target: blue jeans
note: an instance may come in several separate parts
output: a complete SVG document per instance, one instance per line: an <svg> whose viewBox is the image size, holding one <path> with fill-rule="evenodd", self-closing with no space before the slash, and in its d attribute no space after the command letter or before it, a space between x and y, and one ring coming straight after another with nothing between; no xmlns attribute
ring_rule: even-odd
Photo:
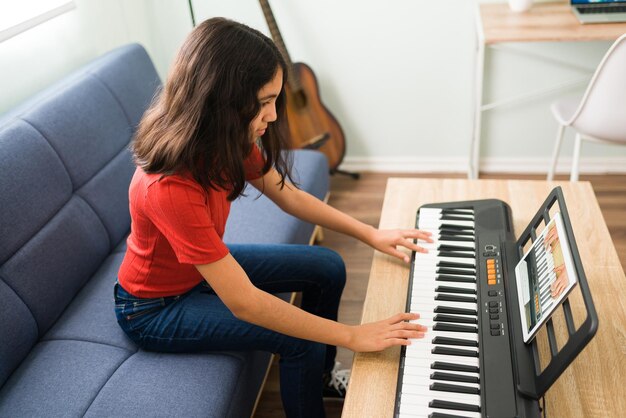
<svg viewBox="0 0 626 418"><path fill-rule="evenodd" d="M138 345L147 350L166 352L190 352L220 350L259 350L279 354L281 394L284 409L288 417L324 417L324 410L322 400L322 374L332 369L335 359L336 347L292 337L237 319L204 280L186 294L157 298L137 298L125 291L118 283L115 287L115 309L118 322L127 335ZM318 246L292 245L247 244L228 246L232 255L242 267L255 286L269 293L302 292L302 309L313 314L332 320L337 320L338 308L346 277L345 266L340 256L331 250Z"/></svg>

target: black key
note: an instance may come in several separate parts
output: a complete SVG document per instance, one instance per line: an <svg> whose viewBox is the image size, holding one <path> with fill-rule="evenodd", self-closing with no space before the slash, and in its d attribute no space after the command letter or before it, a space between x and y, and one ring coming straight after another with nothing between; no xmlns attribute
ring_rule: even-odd
<svg viewBox="0 0 626 418"><path fill-rule="evenodd" d="M479 368L476 366L444 362L434 361L436 362L431 363L430 369L437 370L455 371L462 372L479 374Z"/></svg>
<svg viewBox="0 0 626 418"><path fill-rule="evenodd" d="M437 275L435 279L437 281L451 282L470 283L476 283L476 279L473 277L454 276L452 275L445 275L441 274L443 275Z"/></svg>
<svg viewBox="0 0 626 418"><path fill-rule="evenodd" d="M435 296L435 300L447 301L458 302L477 303L477 301L476 297L466 296L462 296L450 294L439 294Z"/></svg>
<svg viewBox="0 0 626 418"><path fill-rule="evenodd" d="M457 415L448 414L437 412L433 412L428 415L428 418L466 418L468 417Z"/></svg>
<svg viewBox="0 0 626 418"><path fill-rule="evenodd" d="M474 383L479 384L479 378L474 376L460 375L451 373L439 372L435 372L430 375L431 380L436 380L453 381L469 383Z"/></svg>
<svg viewBox="0 0 626 418"><path fill-rule="evenodd" d="M443 235L439 234L439 240L446 241L470 242L475 242L475 239L473 238L461 235L455 236L457 235Z"/></svg>
<svg viewBox="0 0 626 418"><path fill-rule="evenodd" d="M474 263L465 263L457 262L443 261L439 261L436 266L439 267L459 268L462 269L474 269L474 271L476 267Z"/></svg>
<svg viewBox="0 0 626 418"><path fill-rule="evenodd" d="M477 318L458 316L442 314L438 314L434 316L433 320L437 322L458 323L473 324L477 324Z"/></svg>
<svg viewBox="0 0 626 418"><path fill-rule="evenodd" d="M442 223L439 227L439 230L450 229L448 230L467 231L474 231L474 227L470 226L465 226L461 225L451 224Z"/></svg>
<svg viewBox="0 0 626 418"><path fill-rule="evenodd" d="M439 219L443 220L460 221L474 221L474 217L472 216L464 216L449 214L451 215L444 214L442 215L441 215Z"/></svg>
<svg viewBox="0 0 626 418"><path fill-rule="evenodd" d="M474 347L478 347L478 343L477 341L446 337L437 336L432 339L432 344L441 345L467 346Z"/></svg>
<svg viewBox="0 0 626 418"><path fill-rule="evenodd" d="M478 357L478 352L474 350L457 349L448 347L434 347L431 351L432 354L447 355L459 357Z"/></svg>
<svg viewBox="0 0 626 418"><path fill-rule="evenodd" d="M439 251L440 250L453 251L474 252L475 252L475 248L469 248L464 246L460 246L448 244L442 244L438 246Z"/></svg>
<svg viewBox="0 0 626 418"><path fill-rule="evenodd" d="M442 313L462 315L466 315L477 316L477 311L472 309L459 308L455 307L442 306L438 306L432 311L435 313Z"/></svg>
<svg viewBox="0 0 626 418"><path fill-rule="evenodd" d="M476 394L476 395L480 394L480 390L478 388L458 385L436 382L430 385L431 390L447 392L459 393L472 394Z"/></svg>
<svg viewBox="0 0 626 418"><path fill-rule="evenodd" d="M448 286L439 286L434 290L437 292L448 293L469 294L475 294L477 293L475 289L459 288Z"/></svg>
<svg viewBox="0 0 626 418"><path fill-rule="evenodd" d="M460 236L465 237L473 237L472 241L475 241L475 235L473 231L467 231L455 229L447 229L439 227L439 234L442 235Z"/></svg>
<svg viewBox="0 0 626 418"><path fill-rule="evenodd" d="M476 274L474 270L469 270L450 268L445 267L441 268L438 268L436 272L436 273L441 274L459 275L470 276L475 276Z"/></svg>
<svg viewBox="0 0 626 418"><path fill-rule="evenodd" d="M467 253L448 251L439 251L437 255L441 257L462 258L469 258L474 259L476 258L474 254L475 253Z"/></svg>
<svg viewBox="0 0 626 418"><path fill-rule="evenodd" d="M433 408L446 409L475 412L480 412L480 408L478 405L474 405L468 404L435 399L429 403L429 407Z"/></svg>
<svg viewBox="0 0 626 418"><path fill-rule="evenodd" d="M461 325L452 324L448 323L435 323L432 329L436 331L458 332L471 333L477 333L477 327L473 326Z"/></svg>
<svg viewBox="0 0 626 418"><path fill-rule="evenodd" d="M473 215L473 209L469 208L460 208L456 207L458 208L442 208L441 211L442 214L466 214L474 216Z"/></svg>

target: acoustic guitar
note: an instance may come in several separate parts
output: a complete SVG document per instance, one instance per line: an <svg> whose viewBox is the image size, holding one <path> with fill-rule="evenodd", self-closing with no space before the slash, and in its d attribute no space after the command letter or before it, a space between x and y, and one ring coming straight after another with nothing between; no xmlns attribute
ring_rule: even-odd
<svg viewBox="0 0 626 418"><path fill-rule="evenodd" d="M360 176L356 173L350 173L337 169L345 154L345 139L343 131L336 119L321 101L316 77L310 67L303 63L293 63L288 53L269 4L268 0L259 0L264 15L272 37L277 47L281 52L288 66L288 80L285 86L287 111L292 148L300 148L317 149L327 156L331 173L340 173L349 175L355 178Z"/></svg>

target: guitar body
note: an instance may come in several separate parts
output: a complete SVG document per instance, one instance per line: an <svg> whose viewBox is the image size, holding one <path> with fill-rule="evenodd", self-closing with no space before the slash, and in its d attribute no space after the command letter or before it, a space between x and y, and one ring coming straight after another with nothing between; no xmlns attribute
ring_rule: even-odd
<svg viewBox="0 0 626 418"><path fill-rule="evenodd" d="M291 136L290 140L292 148L305 148L318 149L326 155L331 172L335 171L344 158L345 152L345 138L342 128L334 117L320 100L319 89L316 77L310 67L303 63L294 63L291 69L299 80L299 88L295 91L288 83L284 85L287 98L287 114Z"/></svg>

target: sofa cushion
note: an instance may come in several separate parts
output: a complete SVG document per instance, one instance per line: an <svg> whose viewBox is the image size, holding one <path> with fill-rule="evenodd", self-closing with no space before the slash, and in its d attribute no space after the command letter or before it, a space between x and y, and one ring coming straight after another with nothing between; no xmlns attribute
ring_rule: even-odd
<svg viewBox="0 0 626 418"><path fill-rule="evenodd" d="M13 290L0 280L0 319L0 360L0 386L10 375L13 371L26 356L38 338L38 332L37 325L29 309Z"/></svg>
<svg viewBox="0 0 626 418"><path fill-rule="evenodd" d="M135 417L139 416L152 417L224 417L229 409L232 398L232 393L236 390L242 366L240 359L224 354L216 354L209 356L201 354L167 354L139 351L125 361L102 388L87 411L84 417Z"/></svg>
<svg viewBox="0 0 626 418"><path fill-rule="evenodd" d="M42 228L70 199L72 191L70 179L58 155L41 134L24 121L16 120L0 130L0 196L2 196L2 210L0 210L0 265L7 260Z"/></svg>
<svg viewBox="0 0 626 418"><path fill-rule="evenodd" d="M82 416L106 381L130 355L128 351L120 348L83 341L71 341L60 340L40 342L36 345L21 365L6 382L0 393L0 417L47 417Z"/></svg>
<svg viewBox="0 0 626 418"><path fill-rule="evenodd" d="M53 327L43 336L42 340L66 340L71 339L111 345L134 352L138 347L129 339L116 322L114 306L113 288L124 253L113 253L104 262L100 268L79 293Z"/></svg>

